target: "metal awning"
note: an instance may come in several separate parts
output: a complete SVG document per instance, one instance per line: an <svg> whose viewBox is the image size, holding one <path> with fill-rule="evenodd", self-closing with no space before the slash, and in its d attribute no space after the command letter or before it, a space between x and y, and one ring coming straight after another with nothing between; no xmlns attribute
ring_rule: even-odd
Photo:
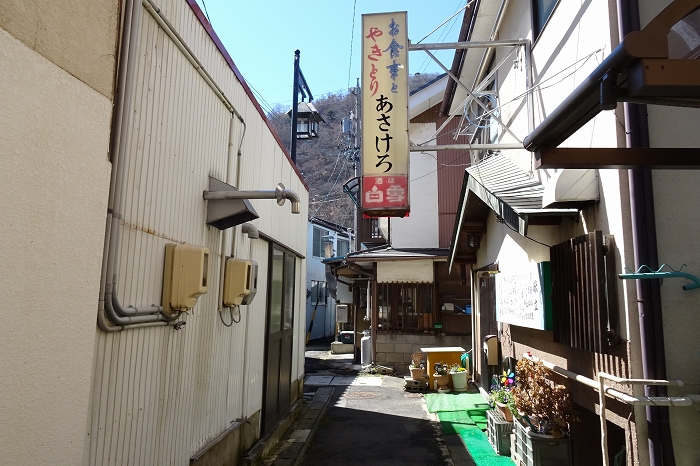
<svg viewBox="0 0 700 466"><path fill-rule="evenodd" d="M618 102L694 107L700 107L700 34L700 0L675 0L641 30L629 33L609 56L531 133L524 140L524 147L536 153L536 168L626 168L642 166L656 168L700 168L700 148L669 149L556 148L601 111L615 109Z"/></svg>
<svg viewBox="0 0 700 466"><path fill-rule="evenodd" d="M446 262L449 251L443 248L408 248L396 249L387 244L377 247L349 253L343 258L332 258L321 260L325 264L330 265L337 274L350 278L364 278L373 271L373 263L396 263L401 262L414 271L420 269L422 274L426 268L420 266L434 262ZM407 265L405 261L419 262L418 268ZM421 278L417 282L430 282L433 280ZM407 277L402 277L399 282L406 281ZM385 268L385 272L392 267ZM432 264L429 268L432 272Z"/></svg>
<svg viewBox="0 0 700 466"><path fill-rule="evenodd" d="M578 217L578 209L541 208L545 188L539 181L527 175L504 155L498 153L466 169L449 255L450 270L455 262L463 263L476 263L476 253L479 248L481 237L486 231L486 222L489 211L494 211L504 222L521 235L526 236L529 224L557 224L561 216Z"/></svg>

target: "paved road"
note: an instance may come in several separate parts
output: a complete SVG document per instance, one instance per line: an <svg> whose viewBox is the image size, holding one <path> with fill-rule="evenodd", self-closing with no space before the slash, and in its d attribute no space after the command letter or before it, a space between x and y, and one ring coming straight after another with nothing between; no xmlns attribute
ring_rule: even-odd
<svg viewBox="0 0 700 466"><path fill-rule="evenodd" d="M369 375L357 372L361 367L352 364L352 355L330 355L326 345L307 347L306 364L305 398L309 401L309 410L301 415L284 436L277 451L265 463L277 466L361 465L365 466L380 465L474 465L457 435L444 436L435 415L428 413L423 394L405 392L403 377Z"/></svg>

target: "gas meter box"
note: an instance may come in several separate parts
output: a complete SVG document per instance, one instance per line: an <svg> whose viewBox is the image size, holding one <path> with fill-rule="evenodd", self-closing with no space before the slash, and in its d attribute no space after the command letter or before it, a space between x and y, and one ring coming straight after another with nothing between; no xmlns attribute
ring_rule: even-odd
<svg viewBox="0 0 700 466"><path fill-rule="evenodd" d="M169 243L166 246L162 303L165 312L169 314L179 311L190 309L194 307L199 296L207 292L208 288L208 268L209 252L208 248L190 245Z"/></svg>
<svg viewBox="0 0 700 466"><path fill-rule="evenodd" d="M348 321L348 305L346 304L337 304L336 307L336 323L347 323Z"/></svg>
<svg viewBox="0 0 700 466"><path fill-rule="evenodd" d="M228 307L251 304L257 290L257 282L258 266L256 261L233 258L228 258L225 267L223 300L223 306Z"/></svg>

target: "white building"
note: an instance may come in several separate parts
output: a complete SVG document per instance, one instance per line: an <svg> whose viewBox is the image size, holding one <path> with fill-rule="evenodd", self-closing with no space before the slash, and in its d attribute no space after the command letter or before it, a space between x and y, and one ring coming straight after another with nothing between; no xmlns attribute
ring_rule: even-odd
<svg viewBox="0 0 700 466"><path fill-rule="evenodd" d="M477 2L468 9L461 41L489 41L493 47L458 50L452 73L460 77L460 84L449 83L442 112L465 116L457 143L481 144L472 153L474 165L466 170L450 253L450 266L470 274L474 303L474 346L480 348L491 334L498 339L498 357L495 365L484 355L476 360L476 379L485 391L502 358L509 363L527 353L582 377L577 380L554 376L570 389L580 421L572 425L574 464L612 464L614 455L632 465L700 464L696 433L700 425L695 407L647 407L643 404L669 405L668 395L681 397L680 405L698 404L697 386L662 386L644 390L641 385L614 384L623 394L608 394L602 409L597 388L604 372L623 379L685 380L695 384L700 377L700 348L696 334L697 290L682 288L690 282L683 278L652 280L647 276L618 276L629 271L655 272L664 264L696 276L700 271L696 201L699 195L697 171L666 168L697 168L697 160L682 158L700 148L700 110L668 105L698 106L697 62L700 26L698 0L612 2L593 0L584 2L507 0L500 2ZM678 81L683 76L695 76L681 86ZM650 104L641 107L623 102Z"/></svg>
<svg viewBox="0 0 700 466"><path fill-rule="evenodd" d="M354 250L354 235L352 230L331 222L316 218L310 218L308 224L308 239L307 250L310 254L307 258L306 295L306 306L307 340L313 340L337 335L340 330L352 330L352 321L348 322L347 328L338 328L336 324L336 302L347 304L352 304L352 295L347 283L338 282L331 274L329 278L323 259L338 257L342 258Z"/></svg>
<svg viewBox="0 0 700 466"><path fill-rule="evenodd" d="M194 0L101 0L97 2L30 0L4 2L0 16L0 95L4 111L0 111L0 170L7 178L0 188L3 223L0 241L0 291L13 301L2 308L8 324L1 331L0 439L4 464L188 465L194 459L220 464L240 464L243 455L297 406L303 386L308 189L269 125L246 83ZM226 260L232 258L257 262L257 281L237 274L247 288L258 288L239 305L225 296ZM203 191L245 190L247 202L204 200ZM167 280L166 245L177 245L174 274L194 275L195 279ZM212 209L218 203L231 211L217 222ZM171 282L176 290L190 289L181 298L162 292ZM277 191L285 203L280 207L273 201ZM167 312L172 304L189 310ZM198 258L188 266L187 254Z"/></svg>

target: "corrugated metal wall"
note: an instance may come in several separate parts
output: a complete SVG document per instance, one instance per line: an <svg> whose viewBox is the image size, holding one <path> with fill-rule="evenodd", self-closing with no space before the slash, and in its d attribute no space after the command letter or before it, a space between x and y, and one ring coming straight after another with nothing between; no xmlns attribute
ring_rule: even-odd
<svg viewBox="0 0 700 466"><path fill-rule="evenodd" d="M452 236L454 223L457 212L458 203L465 171L469 164L470 160L468 151L449 150L437 152L438 162L438 205L439 227L439 248L449 248ZM436 145L446 145L466 142L464 136L455 141L452 136L459 126L459 115L451 120L438 136L436 141ZM448 118L439 116L439 104L413 118L411 123L426 123L435 122L438 129Z"/></svg>
<svg viewBox="0 0 700 466"><path fill-rule="evenodd" d="M226 234L205 225L206 206L201 193L208 188L208 175L235 184L236 156L228 163L229 129L232 115L150 15L136 2L141 11L139 54L130 69L136 79L134 93L126 96L135 102L128 143L122 237L117 295L124 306L160 304L165 244L173 241L209 247L209 290L183 319L187 324L180 330L163 327L132 329L110 335L98 330L95 353L92 411L88 422L89 464L189 465L189 457L231 425L231 421L261 410L262 396L268 242L244 238L237 230ZM302 214L292 216L289 201L281 208L272 200L252 201L261 218L254 222L260 231L302 254L306 254L306 222L309 194L228 64L184 0L161 1L160 8L247 122L241 155L241 189L273 190L278 181L301 196ZM239 257L255 259L259 265L258 293L251 305L241 307L241 322L228 328L221 324L217 309L221 259L233 253ZM303 334L303 280L306 265L298 259L296 311L299 333ZM303 336L295 347L292 380L303 374ZM243 126L235 117L233 142L237 148L243 134ZM238 242L232 252L231 238Z"/></svg>

